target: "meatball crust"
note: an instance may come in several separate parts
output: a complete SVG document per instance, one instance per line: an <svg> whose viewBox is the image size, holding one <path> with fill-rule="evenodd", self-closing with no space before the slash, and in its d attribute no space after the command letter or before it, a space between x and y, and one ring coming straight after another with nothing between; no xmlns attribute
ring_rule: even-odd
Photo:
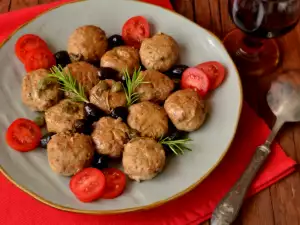
<svg viewBox="0 0 300 225"><path fill-rule="evenodd" d="M121 46L111 49L113 50L108 51L102 56L101 61L101 67L109 67L114 69L120 72L119 74L119 78L121 78L123 71L127 69L130 75L131 74L132 74L135 70L139 68L140 64L139 55L138 50L132 47L128 46Z"/></svg>
<svg viewBox="0 0 300 225"><path fill-rule="evenodd" d="M121 118L115 119L114 119L110 117L102 117L96 124L93 132L91 136L92 136L93 142L95 143L96 151L100 154L104 155L108 155L109 157L116 158L121 156L123 152L124 148L124 144L126 144L129 140L129 135L128 137L129 129L125 123L123 123Z"/></svg>
<svg viewBox="0 0 300 225"><path fill-rule="evenodd" d="M64 132L66 133L60 133L53 136L52 137L47 146L48 161L51 168L55 173L65 176L71 176L75 174L84 168L90 166L92 159L94 155L94 149L92 140L90 136L84 135L83 134Z"/></svg>
<svg viewBox="0 0 300 225"><path fill-rule="evenodd" d="M125 173L132 179L138 181L145 180L149 180L155 177L158 173L162 171L165 165L166 155L165 157L165 152L161 144L152 139L148 138L137 138L132 140L126 144L124 149L122 162Z"/></svg>
<svg viewBox="0 0 300 225"><path fill-rule="evenodd" d="M27 73L24 77L22 83L22 99L23 103L35 111L45 111L50 107L58 103L62 96L62 92L60 91L60 87L58 83L54 82L48 82L44 80L48 75L49 71L45 69L40 69Z"/></svg>
<svg viewBox="0 0 300 225"><path fill-rule="evenodd" d="M90 102L97 106L102 110L107 113L110 113L112 109L113 109L117 107L125 106L127 102L125 93L123 88L119 91L115 92L111 89L113 85L114 81L110 80L106 79L108 80L103 80L99 82L96 86L94 86L90 92ZM105 82L107 85L108 89L106 90L103 89L103 83L100 82Z"/></svg>
<svg viewBox="0 0 300 225"><path fill-rule="evenodd" d="M164 72L168 70L175 64L179 57L179 47L176 41L172 37L162 33L157 33L153 37L145 39L142 43L139 52L141 61L145 68L150 69L157 70L161 72Z"/></svg>
<svg viewBox="0 0 300 225"><path fill-rule="evenodd" d="M57 105L53 106L46 111L45 114L45 119L47 127L48 132L54 132L56 133L73 130L75 122L80 119L84 119L85 114L84 111L84 105L81 103L74 102L68 99L63 99L65 100L60 101Z"/></svg>
<svg viewBox="0 0 300 225"><path fill-rule="evenodd" d="M186 89L184 90L180 90L173 93L168 97L164 104L164 107L168 115L175 127L179 130L190 132L194 131L200 128L204 122L206 117L206 105L204 100L200 98L197 92L191 89Z"/></svg>
<svg viewBox="0 0 300 225"><path fill-rule="evenodd" d="M102 56L108 48L108 43L106 35L104 31L100 28L96 26L92 25L82 26L77 28L69 37L68 42L67 50L69 54L72 61L85 61L92 62L99 61Z"/></svg>
<svg viewBox="0 0 300 225"><path fill-rule="evenodd" d="M98 69L92 65L88 63L81 61L83 62L75 62L67 65L64 69L66 73L70 72L70 74L74 77L77 82L83 86L87 94L99 81L100 80L98 76ZM72 97L72 94L68 93L64 94L68 97Z"/></svg>
<svg viewBox="0 0 300 225"><path fill-rule="evenodd" d="M159 138L167 134L168 130L168 119L167 114L163 108L156 104L152 103L148 101L144 101L133 105L129 107L129 114L127 118L127 122L129 126L139 132L141 136L146 137Z"/></svg>
<svg viewBox="0 0 300 225"><path fill-rule="evenodd" d="M147 71L142 71L141 74L143 77L143 81L148 83L143 83L138 86L136 90L140 95L140 101L144 101L161 102L165 100L170 94L171 92L174 88L174 82L167 76L157 71L153 70L145 70Z"/></svg>

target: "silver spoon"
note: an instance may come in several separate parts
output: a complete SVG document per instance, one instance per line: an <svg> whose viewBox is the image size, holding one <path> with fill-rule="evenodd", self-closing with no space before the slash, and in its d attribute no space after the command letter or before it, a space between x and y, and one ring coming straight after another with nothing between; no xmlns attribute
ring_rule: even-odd
<svg viewBox="0 0 300 225"><path fill-rule="evenodd" d="M278 132L285 122L293 122L300 121L300 70L290 70L292 71L285 72L280 75L277 80L273 82L267 96L267 101L270 108L277 118L272 130L265 143L257 148L250 163L240 178L231 189L219 203L213 213L211 221L211 225L230 225L237 217L248 189L258 171L266 160L271 151L270 146Z"/></svg>

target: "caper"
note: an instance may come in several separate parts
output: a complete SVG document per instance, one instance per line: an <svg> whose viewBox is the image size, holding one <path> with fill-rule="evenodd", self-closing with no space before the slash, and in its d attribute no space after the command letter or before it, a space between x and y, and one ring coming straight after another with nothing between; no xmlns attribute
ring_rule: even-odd
<svg viewBox="0 0 300 225"><path fill-rule="evenodd" d="M131 129L130 127L128 135L130 139L132 139L136 138L140 136L138 131L134 129Z"/></svg>
<svg viewBox="0 0 300 225"><path fill-rule="evenodd" d="M98 90L104 90L102 91L109 89L109 87L106 81L100 80L97 86L98 86Z"/></svg>
<svg viewBox="0 0 300 225"><path fill-rule="evenodd" d="M45 118L43 114L42 114L38 116L34 119L34 121L39 127L43 127L45 124Z"/></svg>
<svg viewBox="0 0 300 225"><path fill-rule="evenodd" d="M111 90L111 92L118 92L122 90L123 88L121 82L116 82L112 85Z"/></svg>

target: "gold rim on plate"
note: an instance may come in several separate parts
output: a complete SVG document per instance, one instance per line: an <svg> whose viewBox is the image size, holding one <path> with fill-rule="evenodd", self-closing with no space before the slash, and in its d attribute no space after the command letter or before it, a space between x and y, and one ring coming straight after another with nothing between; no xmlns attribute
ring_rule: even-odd
<svg viewBox="0 0 300 225"><path fill-rule="evenodd" d="M175 195L163 200L155 202L151 204L143 206L137 207L128 208L119 210L81 210L63 206L49 201L40 196L14 181L14 180L4 169L0 164L0 171L7 179L24 192L28 194L39 201L54 208L64 211L79 213L88 214L114 214L130 212L142 210L146 210L157 207L182 196L191 191L207 177L220 163L228 151L235 137L239 121L241 114L243 102L243 95L241 82L238 71L234 63L229 55L228 55L235 69L238 76L238 83L241 97L238 116L238 119L235 125L235 131L232 138L229 143L224 152L214 166L210 168L210 170L196 182L184 190L180 192ZM18 31L23 27L32 22L41 16L49 12L50 11L65 5L79 2L87 0L75 0L73 1L65 2L54 7L46 10L20 26L8 36L5 40L0 43L0 48ZM162 8L187 20L184 16L172 10L159 6L149 3L143 2L139 0L130 0L133 1L138 1L143 4L150 5ZM214 34L208 30L203 28L218 40L222 44L223 44L221 40ZM194 22L189 20L190 22Z"/></svg>

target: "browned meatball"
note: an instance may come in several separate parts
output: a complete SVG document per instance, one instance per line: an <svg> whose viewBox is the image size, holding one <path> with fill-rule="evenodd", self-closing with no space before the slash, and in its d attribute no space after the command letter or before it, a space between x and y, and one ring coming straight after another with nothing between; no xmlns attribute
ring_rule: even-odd
<svg viewBox="0 0 300 225"><path fill-rule="evenodd" d="M126 144L124 149L122 161L124 172L132 179L138 181L145 180L149 180L155 177L158 173L162 171L165 165L165 161L166 159L164 150L161 144L157 143L155 140L148 138L137 138L132 140Z"/></svg>
<svg viewBox="0 0 300 225"><path fill-rule="evenodd" d="M169 96L165 102L164 107L169 117L178 130L180 130L189 132L194 131L200 128L204 121L206 117L206 105L204 100L200 98L196 91L189 89L181 90L175 92Z"/></svg>
<svg viewBox="0 0 300 225"><path fill-rule="evenodd" d="M120 79L122 75L122 73L126 68L131 75L135 69L138 69L140 65L139 60L139 55L138 50L132 47L128 46L121 46L111 49L113 50L108 51L102 56L101 61L101 66L104 67L109 67L114 69L120 72Z"/></svg>
<svg viewBox="0 0 300 225"><path fill-rule="evenodd" d="M62 95L59 84L55 82L48 82L45 78L49 75L49 71L45 69L40 69L27 73L24 77L22 83L22 102L33 110L38 111L45 111L50 107L54 105L61 99Z"/></svg>
<svg viewBox="0 0 300 225"><path fill-rule="evenodd" d="M92 25L85 25L87 26L82 26L76 29L70 36L68 40L68 45L67 49L69 54L72 61L83 61L81 60L92 62L99 61L102 56L105 52L107 50L108 44L107 38L105 32L100 28L96 26Z"/></svg>
<svg viewBox="0 0 300 225"><path fill-rule="evenodd" d="M125 106L127 102L124 90L121 83L120 82L116 82L112 80L102 80L95 87L94 86L90 92L90 102L94 104L107 113L110 113L112 109L117 108L115 107Z"/></svg>
<svg viewBox="0 0 300 225"><path fill-rule="evenodd" d="M70 72L70 73L76 80L79 83L85 88L86 94L99 82L98 73L98 69L92 65L88 63L84 62L73 62L75 63L68 64L64 69L65 72ZM65 93L65 94L67 97L71 97L73 95L69 93Z"/></svg>
<svg viewBox="0 0 300 225"><path fill-rule="evenodd" d="M65 176L71 176L75 174L84 168L90 166L92 159L94 155L94 150L93 143L91 137L86 135L75 133L71 133L65 132L67 133L60 133L53 136L52 137L47 146L48 161L51 168L55 173Z"/></svg>
<svg viewBox="0 0 300 225"><path fill-rule="evenodd" d="M157 71L153 70L145 70L147 71L142 71L141 74L143 77L143 81L148 82L142 84L138 86L136 90L140 95L140 100L143 101L161 102L165 100L170 94L171 92L174 88L174 82L167 76Z"/></svg>
<svg viewBox="0 0 300 225"><path fill-rule="evenodd" d="M165 135L168 131L168 118L164 108L156 104L152 103L148 101L144 101L133 105L129 107L129 114L127 120L128 125L133 129L137 130L141 136L146 137L159 138Z"/></svg>
<svg viewBox="0 0 300 225"><path fill-rule="evenodd" d="M158 33L152 37L146 39L142 42L141 47L139 52L142 64L148 69L152 69L164 72L168 70L175 64L179 57L179 47L176 41L172 37L162 33Z"/></svg>
<svg viewBox="0 0 300 225"><path fill-rule="evenodd" d="M73 130L74 126L76 120L83 119L84 119L84 107L82 103L73 102L73 101L67 99L63 99L65 100L60 101L57 105L53 106L46 111L45 114L45 119L48 131L57 133L67 131Z"/></svg>
<svg viewBox="0 0 300 225"><path fill-rule="evenodd" d="M128 137L129 129L125 123L123 123L121 118L115 119L114 119L110 117L103 117L96 123L95 128L92 134L92 138L95 144L97 152L100 154L107 155L113 158L120 157L122 154L124 148L124 144L128 142L129 138Z"/></svg>

